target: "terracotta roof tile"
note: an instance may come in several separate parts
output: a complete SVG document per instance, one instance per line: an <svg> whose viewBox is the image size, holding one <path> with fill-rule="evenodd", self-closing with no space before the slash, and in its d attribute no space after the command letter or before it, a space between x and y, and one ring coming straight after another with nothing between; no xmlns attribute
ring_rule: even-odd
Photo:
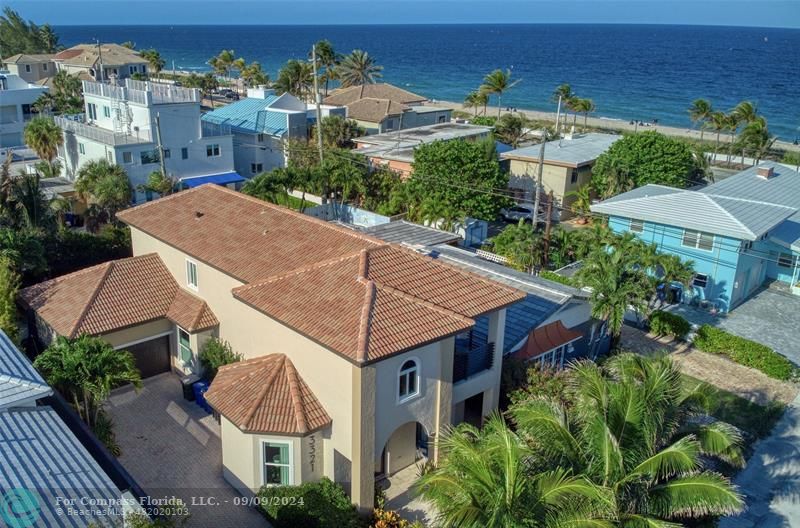
<svg viewBox="0 0 800 528"><path fill-rule="evenodd" d="M521 359L532 359L544 353L583 337L583 333L566 328L560 320L552 323L542 326L531 331L525 346L513 355Z"/></svg>
<svg viewBox="0 0 800 528"><path fill-rule="evenodd" d="M39 314L58 334L68 337L74 337L82 333L98 335L161 318L166 316L190 331L208 328L217 324L216 318L205 303L180 288L157 254L148 254L140 256L112 261L53 279L24 289L20 293L20 300Z"/></svg>
<svg viewBox="0 0 800 528"><path fill-rule="evenodd" d="M361 99L368 98L390 100L400 104L419 103L426 101L428 98L397 87L387 83L373 83L339 89L335 91L325 98L324 103L332 105L347 106Z"/></svg>
<svg viewBox="0 0 800 528"><path fill-rule="evenodd" d="M386 99L364 98L347 105L347 118L374 123L379 123L388 117L399 115L411 108L407 105Z"/></svg>
<svg viewBox="0 0 800 528"><path fill-rule="evenodd" d="M316 397L299 375L291 361L284 354L271 354L221 367L205 397L213 408L245 432L296 435L304 435L323 428L333 422Z"/></svg>

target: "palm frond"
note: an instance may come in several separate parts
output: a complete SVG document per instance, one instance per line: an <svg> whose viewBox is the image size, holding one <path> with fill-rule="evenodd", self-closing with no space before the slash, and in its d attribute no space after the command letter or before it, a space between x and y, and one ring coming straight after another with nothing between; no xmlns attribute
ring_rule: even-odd
<svg viewBox="0 0 800 528"><path fill-rule="evenodd" d="M662 484L655 486L650 490L648 506L650 513L666 518L687 517L699 517L711 515L728 515L740 512L744 507L744 501L733 485L724 477L711 471L676 478Z"/></svg>

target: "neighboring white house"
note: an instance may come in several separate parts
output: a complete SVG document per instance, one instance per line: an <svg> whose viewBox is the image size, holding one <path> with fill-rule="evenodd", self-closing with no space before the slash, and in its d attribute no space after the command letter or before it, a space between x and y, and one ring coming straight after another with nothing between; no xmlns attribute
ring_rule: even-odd
<svg viewBox="0 0 800 528"><path fill-rule="evenodd" d="M204 136L201 132L200 117L200 95L199 90L125 79L125 87L89 81L83 81L85 113L74 116L55 117L56 122L64 131L64 144L59 150L59 157L67 177L74 181L80 168L89 161L104 158L125 168L134 189L145 182L151 172L160 170L156 121L159 120L166 170L170 177L179 180L200 176L228 175L235 180L215 183L230 183L241 178L233 174L233 148L231 135ZM153 198L136 190L134 201L141 202Z"/></svg>
<svg viewBox="0 0 800 528"><path fill-rule="evenodd" d="M308 137L309 123L315 120L315 109L289 93L285 93L279 96L275 95L274 90L262 88L249 88L246 98L203 115L202 120L204 134L233 134L235 170L248 179L262 172L286 166L285 140L291 138L304 139ZM345 115L345 109L326 106L322 110L323 117L334 114Z"/></svg>
<svg viewBox="0 0 800 528"><path fill-rule="evenodd" d="M31 109L33 103L38 99L40 95L48 91L46 87L31 84L16 75L4 72L0 74L0 147L16 147L24 145L23 132L25 125L33 116Z"/></svg>
<svg viewBox="0 0 800 528"><path fill-rule="evenodd" d="M12 74L17 75L27 82L34 83L38 83L42 80L53 76L56 70L53 60L54 54L18 54L2 59L3 68L8 70Z"/></svg>

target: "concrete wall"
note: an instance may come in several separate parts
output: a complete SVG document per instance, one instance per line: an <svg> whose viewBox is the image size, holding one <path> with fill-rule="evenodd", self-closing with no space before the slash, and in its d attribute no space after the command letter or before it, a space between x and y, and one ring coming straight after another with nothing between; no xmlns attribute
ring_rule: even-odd
<svg viewBox="0 0 800 528"><path fill-rule="evenodd" d="M175 324L166 319L158 319L158 320L102 335L102 338L113 346L118 347L143 341L165 333L175 333Z"/></svg>
<svg viewBox="0 0 800 528"><path fill-rule="evenodd" d="M9 75L6 81L8 88L0 91L0 147L16 147L24 145L23 131L27 122L32 116L29 108L23 111L23 105L31 105L44 93L49 90L45 87L36 87L30 86L21 79Z"/></svg>
<svg viewBox="0 0 800 528"><path fill-rule="evenodd" d="M30 83L34 83L44 78L54 76L56 71L55 64L51 61L47 62L38 62L26 64L19 63L17 64L6 64L6 67L10 73L17 75L24 80ZM26 66L30 68L30 72L28 72Z"/></svg>
<svg viewBox="0 0 800 528"><path fill-rule="evenodd" d="M324 475L334 478L334 450L346 459L352 462L353 436L353 397L349 388L353 386L355 373L351 363L291 329L235 299L230 291L234 288L240 286L241 282L194 258L197 263L198 291L193 293L204 299L220 321L219 338L228 341L234 350L249 358L275 353L282 353L291 359L301 376L323 405L333 421L329 438L324 439L320 447L323 453ZM180 286L186 285L185 268L186 255L174 248L153 238L133 227L131 232L134 255L157 252Z"/></svg>
<svg viewBox="0 0 800 528"><path fill-rule="evenodd" d="M267 172L277 168L286 167L286 158L281 137L274 137L267 134L246 134L236 131L233 136L235 170L245 178L251 178L262 172ZM262 170L253 172L252 164L262 164Z"/></svg>

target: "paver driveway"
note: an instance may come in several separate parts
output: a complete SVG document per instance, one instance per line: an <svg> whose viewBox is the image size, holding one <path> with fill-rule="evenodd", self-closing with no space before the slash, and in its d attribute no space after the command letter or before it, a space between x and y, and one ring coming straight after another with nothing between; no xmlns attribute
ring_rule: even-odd
<svg viewBox="0 0 800 528"><path fill-rule="evenodd" d="M166 373L145 380L143 389L137 393L131 388L123 388L112 395L108 409L114 420L116 436L122 450L120 461L150 497L179 497L185 502L191 514L189 528L248 528L269 527L267 521L256 511L246 506L234 506L234 500L240 496L222 477L221 448L219 426L211 416L193 403L183 400L179 379L173 373ZM207 505L213 497L218 506Z"/></svg>

